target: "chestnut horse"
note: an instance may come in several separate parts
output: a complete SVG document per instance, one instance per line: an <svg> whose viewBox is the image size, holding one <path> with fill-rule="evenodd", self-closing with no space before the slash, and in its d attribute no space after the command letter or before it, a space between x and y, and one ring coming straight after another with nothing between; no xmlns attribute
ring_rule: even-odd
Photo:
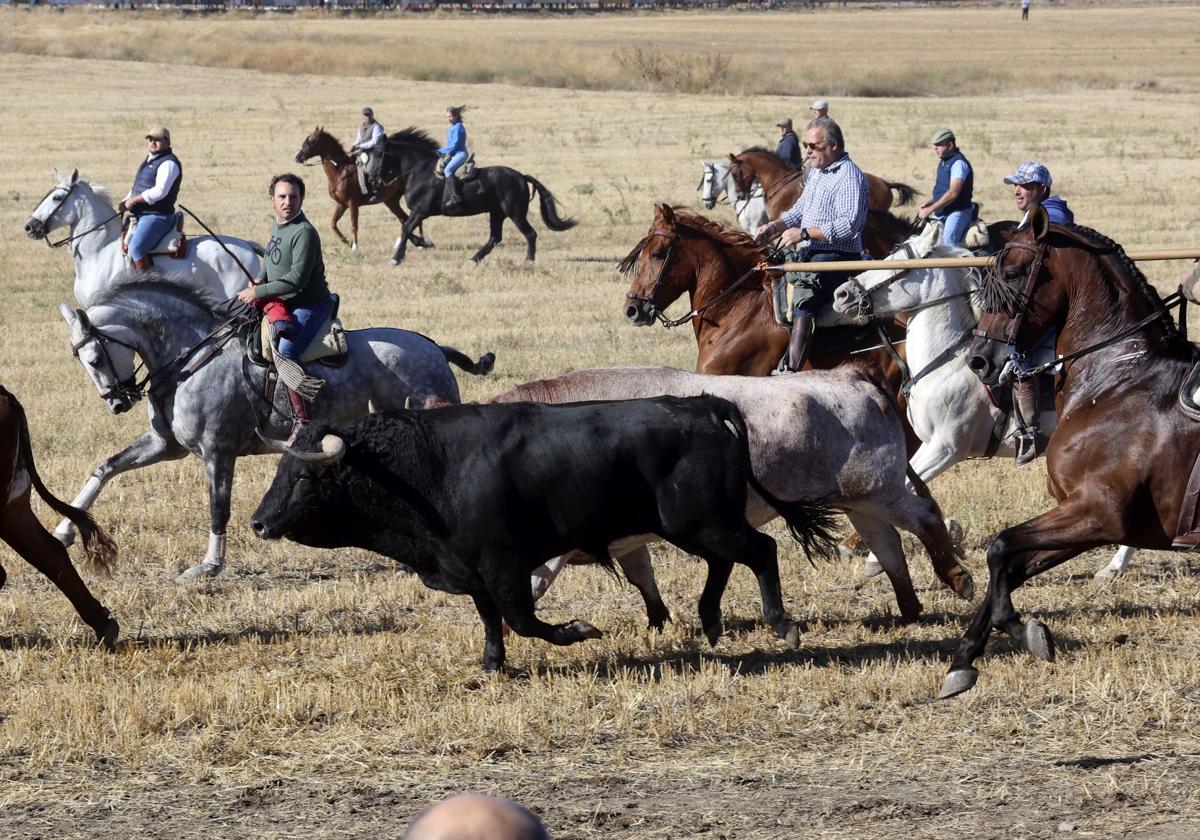
<svg viewBox="0 0 1200 840"><path fill-rule="evenodd" d="M737 155L730 154L729 175L736 185L739 198L748 197L756 179L762 186L769 216L774 219L794 205L804 190L805 174L803 167L794 167L767 149L760 147L752 147ZM891 183L877 176L864 173L869 189L868 206L870 210L887 211L893 206L893 190L898 196L897 206L909 205L918 193L910 186L902 183ZM864 233L864 243L869 251L874 252Z"/></svg>
<svg viewBox="0 0 1200 840"><path fill-rule="evenodd" d="M620 271L634 274L625 301L625 315L635 326L645 326L664 319L662 312L686 292L696 315L690 319L698 345L698 373L766 376L774 369L787 347L788 331L775 320L770 292L770 276L754 275L753 268L769 257L769 249L747 235L699 215L659 203L649 232L619 264ZM912 224L885 212L870 211L867 226L873 230L873 256L882 257L912 233ZM846 360L850 348L832 352L821 346L829 331L818 328L812 360L814 368L830 368ZM892 383L893 396L899 388L899 368L883 349L862 355L886 372L885 378ZM895 330L894 339L903 339L903 330ZM843 324L859 324L863 321L843 320ZM820 327L831 325L822 319Z"/></svg>
<svg viewBox="0 0 1200 840"><path fill-rule="evenodd" d="M384 183L373 197L365 196L361 190L355 159L346 152L338 140L318 126L303 142L295 156L296 163L304 164L313 157L319 157L328 182L329 193L336 206L331 222L332 229L344 244L349 244L354 251L358 251L358 207L382 203L404 224L409 216L401 207L400 202L406 186L406 178L400 175ZM424 237L422 227L418 226L417 233L409 237L416 247L433 247L433 243ZM350 214L351 238L347 239L337 224L348 209Z"/></svg>
<svg viewBox="0 0 1200 840"><path fill-rule="evenodd" d="M987 594L957 649L939 696L946 699L970 689L979 677L973 662L981 655L993 629L1007 632L1025 651L1050 662L1054 659L1054 640L1045 625L1033 618L1023 624L1012 602L1012 591L1033 577L1089 549L1114 544L1164 550L1173 548L1179 522L1185 532L1193 527L1192 515L1181 516L1191 469L1200 450L1200 424L1184 415L1177 404L1180 387L1197 357L1196 348L1181 336L1162 300L1118 244L1089 229L1072 225L1049 225L1040 207L1027 227L1020 229L998 256L996 270L984 278L984 314L968 349L968 363L986 384L994 384L1011 356L1029 352L1048 328L1058 329L1056 350L1062 359L1056 402L1058 421L1047 450L1048 484L1058 504L1052 510L998 533L988 550L989 581Z"/></svg>

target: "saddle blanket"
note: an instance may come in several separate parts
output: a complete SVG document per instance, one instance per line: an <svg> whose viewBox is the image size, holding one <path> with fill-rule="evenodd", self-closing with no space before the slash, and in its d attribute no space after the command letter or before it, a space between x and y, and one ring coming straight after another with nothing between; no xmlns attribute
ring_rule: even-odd
<svg viewBox="0 0 1200 840"><path fill-rule="evenodd" d="M461 181L466 181L475 177L477 173L477 167L474 152L468 152L467 159L455 170L454 177ZM440 157L435 168L435 175L439 178L443 178L444 169L453 155L445 155Z"/></svg>

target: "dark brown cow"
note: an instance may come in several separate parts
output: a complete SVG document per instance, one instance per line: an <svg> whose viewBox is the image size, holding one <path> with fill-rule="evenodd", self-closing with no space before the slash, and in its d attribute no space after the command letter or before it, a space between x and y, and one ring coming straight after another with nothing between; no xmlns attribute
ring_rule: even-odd
<svg viewBox="0 0 1200 840"><path fill-rule="evenodd" d="M25 411L13 395L0 385L0 532L0 537L16 552L53 582L69 599L82 619L96 632L99 641L112 649L119 632L119 625L106 608L94 598L74 568L64 546L49 533L35 516L30 505L31 490L36 489L41 498L58 514L68 517L76 526L82 536L87 559L92 567L107 570L116 558L116 546L110 537L95 522L89 514L63 502L47 490L36 472ZM0 566L0 588L4 585L6 574Z"/></svg>

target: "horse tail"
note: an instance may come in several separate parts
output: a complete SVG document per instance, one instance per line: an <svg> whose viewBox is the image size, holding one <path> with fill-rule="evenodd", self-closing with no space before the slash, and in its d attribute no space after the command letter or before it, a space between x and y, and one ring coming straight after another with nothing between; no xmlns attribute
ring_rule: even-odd
<svg viewBox="0 0 1200 840"><path fill-rule="evenodd" d="M823 502L814 500L784 501L775 496L763 486L753 472L750 455L748 430L740 411L730 402L731 410L719 418L730 425L739 439L748 468L747 472L749 485L755 492L784 518L790 535L802 548L811 562L814 555L827 559L832 556L836 543L834 532L836 511Z"/></svg>
<svg viewBox="0 0 1200 840"><path fill-rule="evenodd" d="M907 184L899 182L889 182L885 181L886 187L897 194L898 198L896 202L896 206L905 206L911 204L919 193L914 188Z"/></svg>
<svg viewBox="0 0 1200 840"><path fill-rule="evenodd" d="M75 525L83 539L83 544L88 566L95 571L109 573L117 558L117 546L105 530L98 525L89 513L60 500L44 485L36 469L27 418L23 407L14 395L0 386L0 395L9 401L18 420L18 447L31 479L31 483L39 495L53 511L69 519Z"/></svg>
<svg viewBox="0 0 1200 840"><path fill-rule="evenodd" d="M568 230L576 225L578 221L568 218L559 218L555 198L549 190L535 178L529 175L524 175L526 182L532 187L531 196L533 191L537 193L539 200L541 217L545 225L552 231L560 232Z"/></svg>
<svg viewBox="0 0 1200 840"><path fill-rule="evenodd" d="M474 375L482 376L491 372L494 366L495 356L494 352L488 352L481 356L477 362L473 362L467 355L450 346L444 345L438 345L447 361Z"/></svg>

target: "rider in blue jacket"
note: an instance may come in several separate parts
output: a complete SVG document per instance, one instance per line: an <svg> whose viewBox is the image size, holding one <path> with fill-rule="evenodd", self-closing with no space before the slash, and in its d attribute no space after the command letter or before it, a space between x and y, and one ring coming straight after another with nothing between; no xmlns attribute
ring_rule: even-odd
<svg viewBox="0 0 1200 840"><path fill-rule="evenodd" d="M447 121L449 125L446 144L438 150L440 155L450 156L443 169L443 176L445 180L442 208L445 213L458 209L462 203L461 187L454 173L468 158L466 130L462 122L462 113L466 106L450 106L446 112Z"/></svg>

